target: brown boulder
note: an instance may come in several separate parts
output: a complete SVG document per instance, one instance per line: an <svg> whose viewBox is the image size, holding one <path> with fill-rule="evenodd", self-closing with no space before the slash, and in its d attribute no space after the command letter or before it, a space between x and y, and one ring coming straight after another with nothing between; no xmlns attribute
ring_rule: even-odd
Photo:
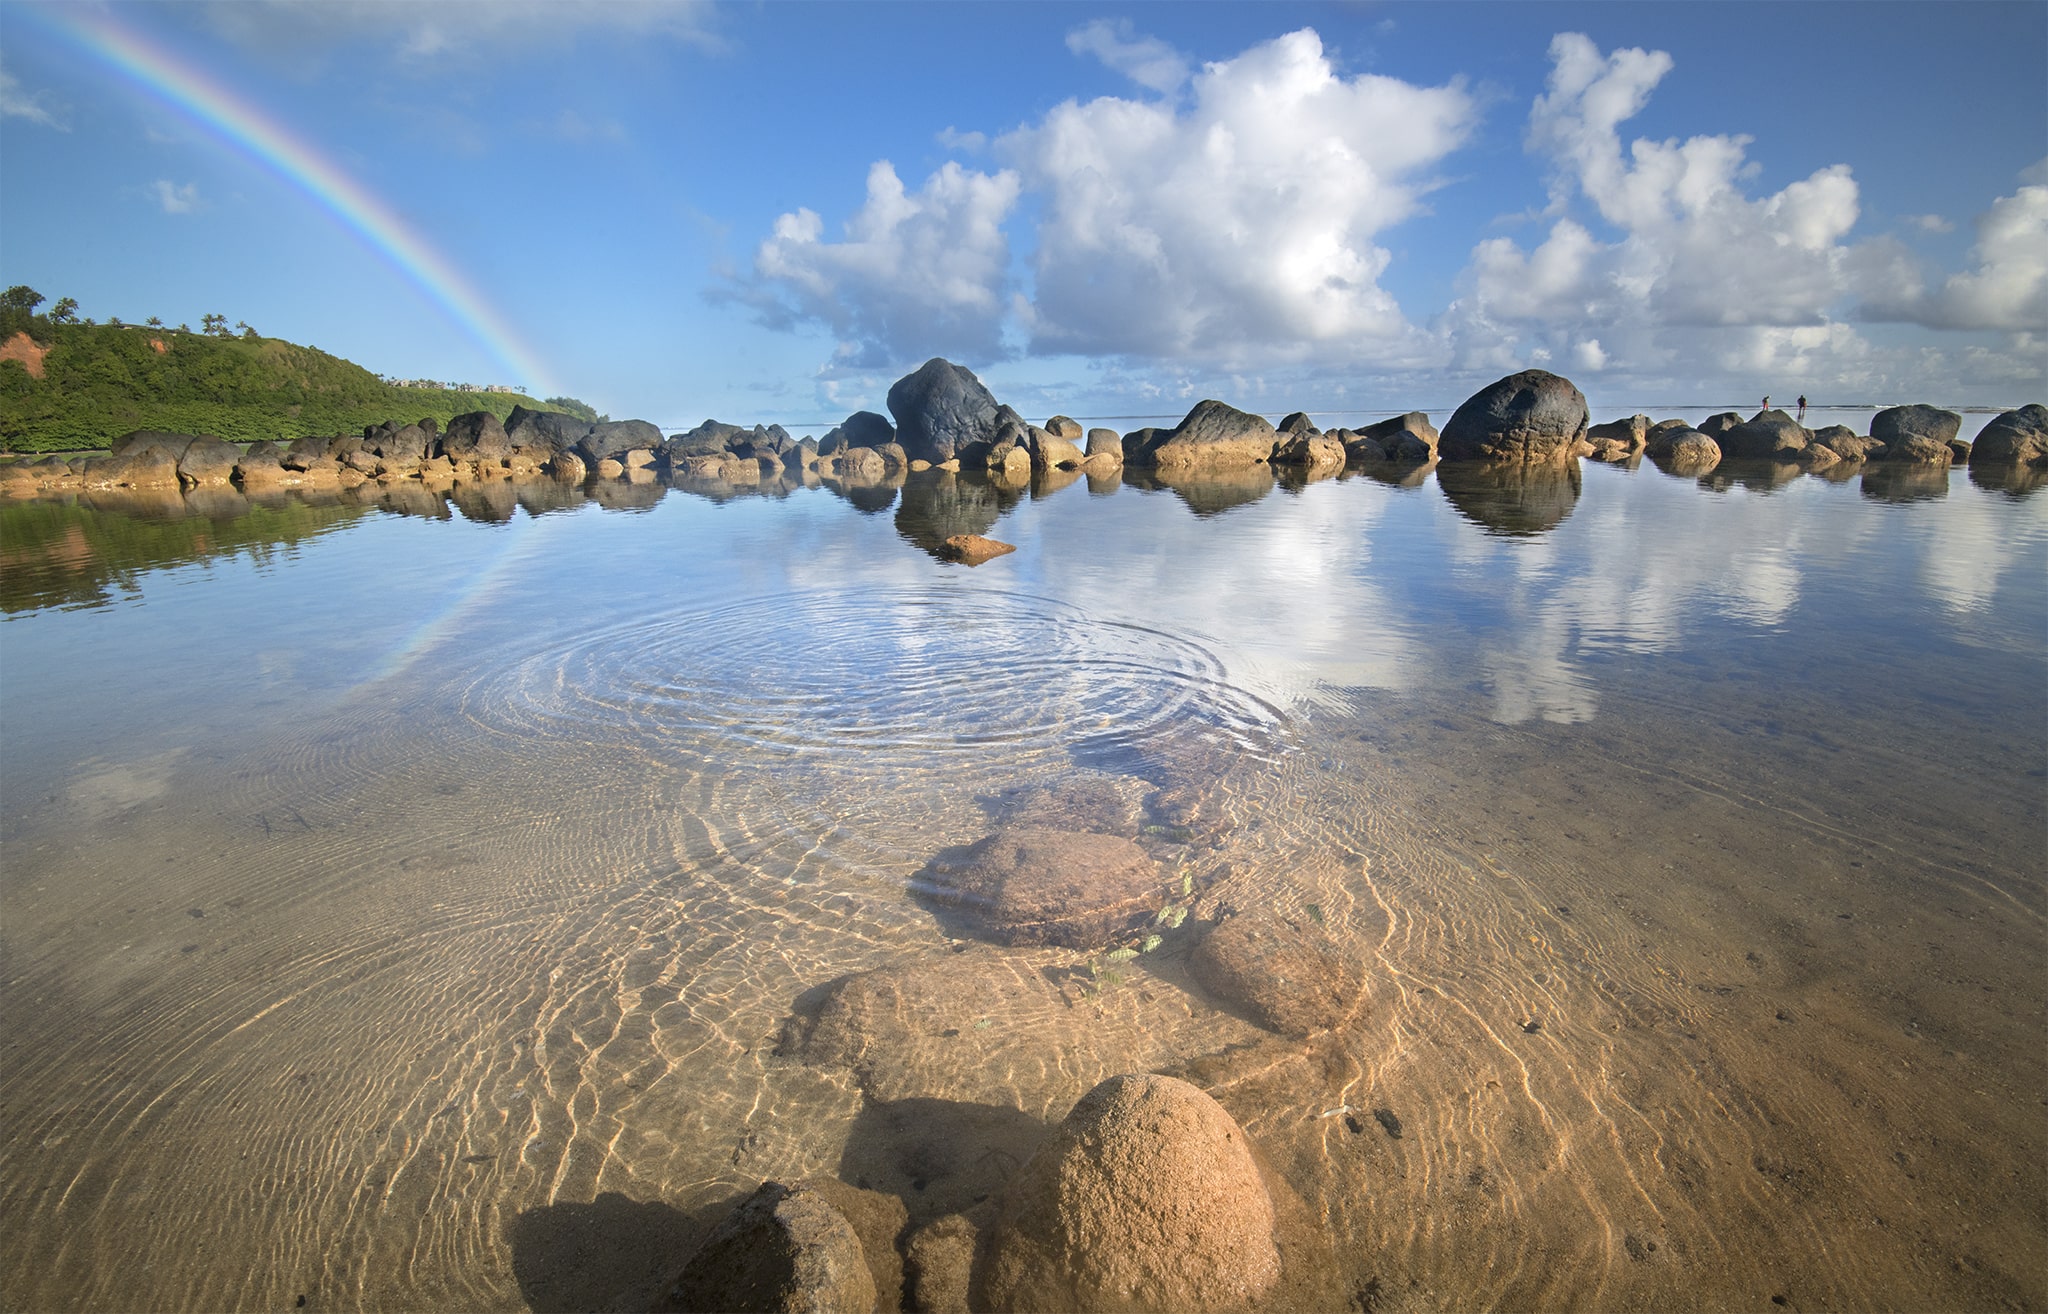
<svg viewBox="0 0 2048 1314"><path fill-rule="evenodd" d="M1217 1311L1245 1309L1272 1290L1282 1276L1273 1202L1242 1130L1216 1101L1188 1082L1156 1075L1113 1076L1086 1094L1023 1169L1003 1198L977 1285L980 1308L1007 1311Z"/></svg>
<svg viewBox="0 0 2048 1314"><path fill-rule="evenodd" d="M962 848L943 852L928 866L926 891L933 902L964 912L987 937L1004 944L1053 944L1085 949L1102 945L1118 933L1145 925L1164 904L1164 882L1157 864L1129 838L1037 827L1010 827Z"/></svg>
<svg viewBox="0 0 2048 1314"><path fill-rule="evenodd" d="M949 560L972 566L976 566L992 559L1016 551L1014 545L972 534L952 535L943 541L940 555Z"/></svg>
<svg viewBox="0 0 2048 1314"><path fill-rule="evenodd" d="M1229 916L1204 939L1191 956L1188 964L1196 980L1211 994L1248 1014L1268 1029L1294 1038L1338 1025L1355 1012L1365 995L1364 976L1328 934L1314 924L1262 909Z"/></svg>
<svg viewBox="0 0 2048 1314"><path fill-rule="evenodd" d="M1961 417L1957 413L1923 404L1913 404L1887 408L1878 412L1872 417L1870 429L1871 437L1888 445L1885 459L1919 460L1924 458L1895 456L1890 449L1902 440L1925 439L1944 445L1959 435Z"/></svg>
<svg viewBox="0 0 2048 1314"><path fill-rule="evenodd" d="M1845 461L1859 461L1883 450L1884 444L1868 437L1857 434L1845 425L1833 425L1814 431L1812 439L1814 444L1829 450Z"/></svg>
<svg viewBox="0 0 2048 1314"><path fill-rule="evenodd" d="M1057 415L1050 418L1043 427L1046 431L1067 441L1077 443L1083 440L1084 434L1083 427L1072 418L1062 415Z"/></svg>
<svg viewBox="0 0 2048 1314"><path fill-rule="evenodd" d="M1620 442L1626 444L1627 451L1640 451L1646 447L1651 426L1648 415L1637 414L1629 418L1592 426L1588 429L1587 438L1597 445L1603 442Z"/></svg>
<svg viewBox="0 0 2048 1314"><path fill-rule="evenodd" d="M1987 424L1978 434L1971 450L1969 464L1973 467L2000 465L2048 465L2048 408L2036 403L2002 413Z"/></svg>
<svg viewBox="0 0 2048 1314"><path fill-rule="evenodd" d="M1440 439L1439 433L1424 412L1410 412L1368 426L1345 440L1345 446L1359 459L1430 460L1436 455ZM1364 447L1365 442L1376 446L1383 455L1376 456Z"/></svg>
<svg viewBox="0 0 2048 1314"><path fill-rule="evenodd" d="M874 1314L879 1296L860 1237L848 1219L820 1191L801 1182L794 1188L766 1181L727 1216L685 1264L656 1310L668 1314L708 1312L773 1312L777 1314Z"/></svg>
<svg viewBox="0 0 2048 1314"><path fill-rule="evenodd" d="M1954 454L1947 440L1916 434L1906 434L1886 440L1884 449L1877 459L1887 463L1901 463L1934 466L1947 466L1954 462Z"/></svg>
<svg viewBox="0 0 2048 1314"><path fill-rule="evenodd" d="M1141 453L1132 451L1128 439L1125 445L1126 460L1135 463L1142 461L1163 470L1181 470L1262 463L1269 459L1279 438L1273 426L1261 416L1243 412L1217 400L1205 400L1197 404L1176 428Z"/></svg>

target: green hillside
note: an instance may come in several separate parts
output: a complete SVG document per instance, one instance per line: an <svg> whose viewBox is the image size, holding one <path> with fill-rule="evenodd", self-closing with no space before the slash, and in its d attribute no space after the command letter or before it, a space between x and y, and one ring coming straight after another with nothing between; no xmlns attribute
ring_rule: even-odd
<svg viewBox="0 0 2048 1314"><path fill-rule="evenodd" d="M39 452L106 448L115 437L140 427L219 436L233 441L276 440L348 432L389 419L416 420L430 417L444 423L453 416L485 409L504 417L517 404L538 408L543 403L522 394L397 387L359 366L316 349L260 336L222 336L160 328L58 322L11 306L0 317L0 449ZM40 352L43 378L35 378L22 358Z"/></svg>

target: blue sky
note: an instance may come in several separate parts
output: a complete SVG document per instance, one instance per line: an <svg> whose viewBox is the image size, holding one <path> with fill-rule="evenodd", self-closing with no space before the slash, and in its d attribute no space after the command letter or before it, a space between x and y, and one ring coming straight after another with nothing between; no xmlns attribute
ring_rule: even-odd
<svg viewBox="0 0 2048 1314"><path fill-rule="evenodd" d="M1204 395L1272 413L1450 407L1491 378L1535 364L1570 376L1601 409L1786 398L2015 404L2048 395L2048 4L647 4L527 0L260 0L90 7L92 16L223 86L377 197L488 302L547 375L539 380L288 178L28 5L0 1L0 280L78 299L81 315L192 322L213 311L394 375L550 385L613 413L684 426L704 417L822 423L881 402L889 382L934 353L963 361L1027 414L1176 415Z"/></svg>

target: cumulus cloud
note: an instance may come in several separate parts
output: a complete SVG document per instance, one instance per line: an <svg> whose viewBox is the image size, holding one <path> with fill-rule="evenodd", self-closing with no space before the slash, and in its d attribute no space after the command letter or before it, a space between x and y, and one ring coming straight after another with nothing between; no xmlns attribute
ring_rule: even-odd
<svg viewBox="0 0 2048 1314"><path fill-rule="evenodd" d="M1836 376L1866 368L1873 382L1884 376L1861 337L1838 321L1860 298L1890 296L1919 282L1910 254L1894 238L1852 243L1848 237L1859 216L1859 190L1847 165L1831 164L1770 194L1751 197L1744 184L1755 176L1744 135L1701 135L1685 139L1623 141L1622 125L1641 111L1675 63L1666 52L1625 49L1604 53L1584 35L1565 33L1553 39L1548 86L1531 108L1527 145L1550 165L1551 228L1532 249L1504 236L1480 242L1459 281L1459 295L1440 322L1463 368L1480 371L1551 361L1645 377L1704 376L1711 365L1738 374L1783 370Z"/></svg>
<svg viewBox="0 0 2048 1314"><path fill-rule="evenodd" d="M25 91L15 77L0 65L0 117L19 118L61 131L66 130L51 107L45 94Z"/></svg>
<svg viewBox="0 0 2048 1314"><path fill-rule="evenodd" d="M1189 77L1188 62L1182 54L1158 38L1136 36L1129 20L1112 21L1099 19L1070 31L1066 39L1067 48L1075 54L1091 56L1139 85L1158 92L1170 93L1178 89Z"/></svg>
<svg viewBox="0 0 2048 1314"><path fill-rule="evenodd" d="M1915 273L1894 283L1888 295L1873 296L1864 309L1868 318L1915 323L1930 327L1972 330L2048 330L2048 185L2029 185L1995 201L1976 221L1977 239L1971 251L1972 269L1951 276L1938 288L1927 288Z"/></svg>
<svg viewBox="0 0 2048 1314"><path fill-rule="evenodd" d="M190 214L196 210L199 204L197 183L176 184L160 179L151 184L151 193L161 206L165 213L176 215Z"/></svg>
<svg viewBox="0 0 2048 1314"><path fill-rule="evenodd" d="M825 324L841 338L838 361L844 368L878 368L945 354L978 362L1000 357L1010 247L1002 226L1019 196L1019 177L1008 169L990 176L949 162L910 194L886 159L871 166L864 205L846 224L843 241L826 241L823 219L808 207L782 215L756 251L753 280L728 293L752 302L772 326L787 327L803 321Z"/></svg>
<svg viewBox="0 0 2048 1314"><path fill-rule="evenodd" d="M1902 222L1907 226L1918 231L1934 234L1944 234L1954 231L1955 224L1942 216L1936 214L1902 215Z"/></svg>
<svg viewBox="0 0 2048 1314"><path fill-rule="evenodd" d="M416 59L545 46L586 30L609 31L641 36L665 36L700 45L715 45L711 0L495 0L410 0L402 4L384 0L215 0L206 11L217 30L247 46L284 52L323 50L339 40L360 39L386 44L401 56Z"/></svg>
<svg viewBox="0 0 2048 1314"><path fill-rule="evenodd" d="M1033 263L1037 294L1025 311L1034 350L1227 361L1310 358L1321 352L1403 361L1429 349L1379 282L1391 256L1371 238L1421 211L1432 168L1463 141L1476 118L1473 100L1458 84L1427 88L1376 75L1343 76L1332 66L1315 31L1302 29L1207 67L1193 81L1186 106L1109 97L1057 106L1043 121L1000 138L996 147L1044 200Z"/></svg>

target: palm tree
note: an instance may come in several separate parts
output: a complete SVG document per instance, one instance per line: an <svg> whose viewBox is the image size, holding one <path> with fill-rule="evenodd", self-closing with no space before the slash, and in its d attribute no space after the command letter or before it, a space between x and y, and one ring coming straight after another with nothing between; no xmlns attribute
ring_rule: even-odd
<svg viewBox="0 0 2048 1314"><path fill-rule="evenodd" d="M160 317L152 316L145 321L146 326L154 328L163 328L163 322Z"/></svg>
<svg viewBox="0 0 2048 1314"><path fill-rule="evenodd" d="M51 322L57 324L68 324L76 321L78 304L74 298L62 297L54 304L48 315Z"/></svg>

